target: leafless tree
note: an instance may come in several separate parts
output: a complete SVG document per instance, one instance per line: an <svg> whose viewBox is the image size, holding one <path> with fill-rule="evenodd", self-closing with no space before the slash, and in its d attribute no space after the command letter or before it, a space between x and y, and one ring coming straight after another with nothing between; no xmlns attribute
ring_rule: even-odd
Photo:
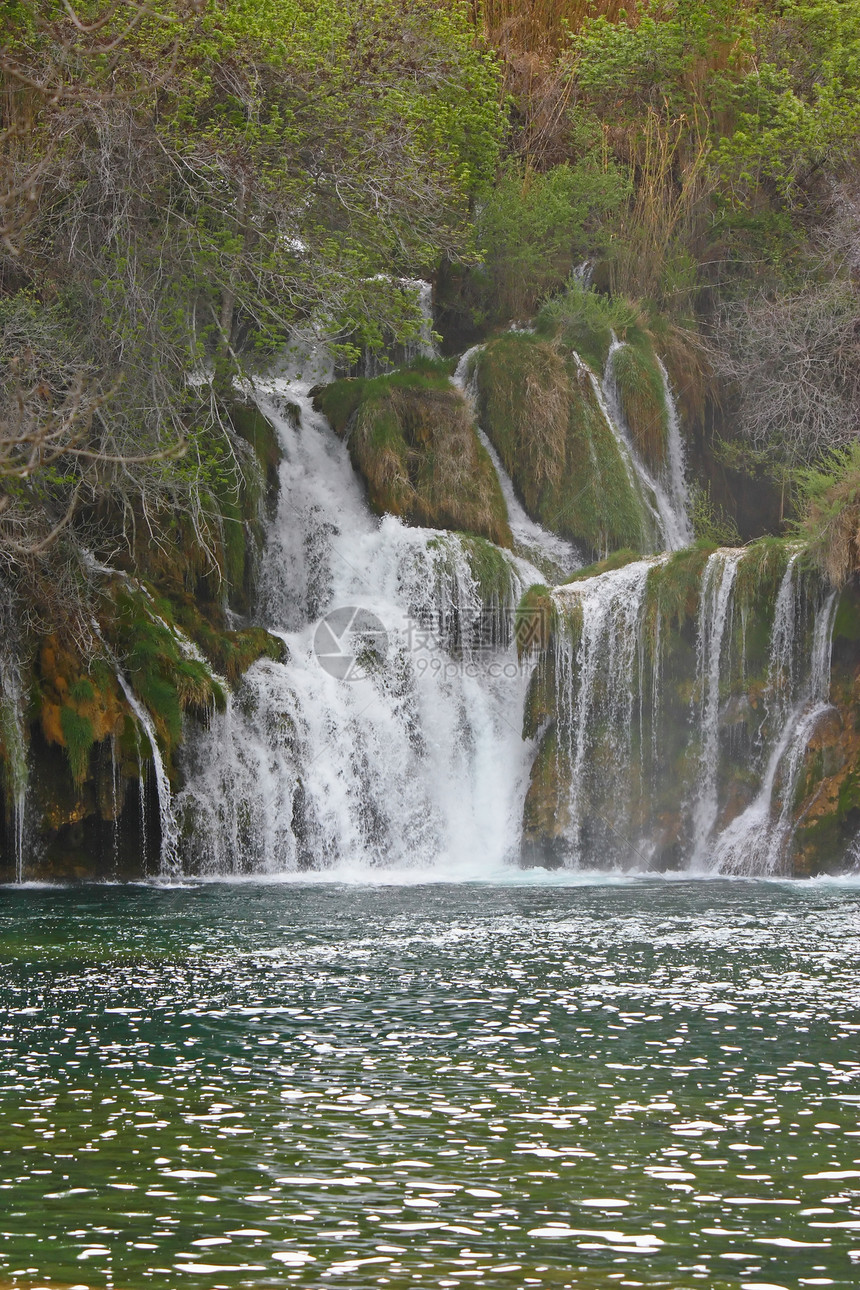
<svg viewBox="0 0 860 1290"><path fill-rule="evenodd" d="M725 310L716 339L714 360L718 373L732 382L739 396L739 430L759 450L792 464L814 461L833 448L847 444L860 433L860 300L851 282L841 279L813 283L797 293L750 298Z"/></svg>

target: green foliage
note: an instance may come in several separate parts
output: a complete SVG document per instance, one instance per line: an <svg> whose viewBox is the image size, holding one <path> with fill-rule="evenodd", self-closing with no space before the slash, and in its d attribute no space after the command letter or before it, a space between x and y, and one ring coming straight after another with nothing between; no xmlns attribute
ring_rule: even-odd
<svg viewBox="0 0 860 1290"><path fill-rule="evenodd" d="M543 173L523 168L511 158L504 164L491 193L477 215L477 234L484 257L482 279L486 294L484 313L492 319L528 318L539 298L563 285L574 265L596 250L600 242L598 227L616 210L628 191L626 178L614 164L606 165L597 144L589 141L572 162L564 162Z"/></svg>
<svg viewBox="0 0 860 1290"><path fill-rule="evenodd" d="M565 579L563 585L567 585L586 580L604 573L617 570L641 558L641 554L629 548L623 548L614 552L610 555L577 571Z"/></svg>
<svg viewBox="0 0 860 1290"><path fill-rule="evenodd" d="M517 607L515 622L515 633L518 655L520 659L533 653L547 650L553 633L558 628L559 612L549 588L540 584L534 584L524 593Z"/></svg>
<svg viewBox="0 0 860 1290"><path fill-rule="evenodd" d="M749 545L738 564L735 579L735 599L740 608L758 609L761 616L766 616L764 606L773 604L789 558L793 552L793 546L784 539L765 537Z"/></svg>
<svg viewBox="0 0 860 1290"><path fill-rule="evenodd" d="M705 567L714 547L703 544L698 544L683 551L675 553L666 560L654 566L648 578L647 593L651 613L658 611L662 622L675 625L680 630L688 620L695 618L698 611L702 579Z"/></svg>
<svg viewBox="0 0 860 1290"><path fill-rule="evenodd" d="M204 662L191 655L172 626L172 607L164 600L153 603L143 590L122 589L117 591L115 601L116 615L111 625L115 645L123 668L134 691L151 715L162 748L168 760L182 739L182 713L190 708L203 715L213 707L223 708L226 700L223 689Z"/></svg>
<svg viewBox="0 0 860 1290"><path fill-rule="evenodd" d="M505 607L510 601L514 585L514 572L509 556L490 540L462 532L458 537L466 556L483 604L489 607Z"/></svg>
<svg viewBox="0 0 860 1290"><path fill-rule="evenodd" d="M71 706L62 706L60 714L61 727L65 742L66 751L73 778L76 785L82 784L87 777L89 765L89 756L94 740L93 722Z"/></svg>
<svg viewBox="0 0 860 1290"><path fill-rule="evenodd" d="M695 537L699 541L718 546L741 546L741 539L735 520L712 501L709 484L704 486L696 484L690 489L690 516Z"/></svg>
<svg viewBox="0 0 860 1290"><path fill-rule="evenodd" d="M668 410L662 376L656 356L644 335L640 332L614 352L612 373L617 389L622 412L637 451L654 472L658 472L665 459L668 430Z"/></svg>
<svg viewBox="0 0 860 1290"><path fill-rule="evenodd" d="M276 433L272 425L253 404L244 404L232 401L228 410L230 422L234 430L253 450L260 468L269 484L277 484L277 472L281 459L281 452Z"/></svg>
<svg viewBox="0 0 860 1290"><path fill-rule="evenodd" d="M268 658L281 663L288 662L288 651L284 641L261 627L248 627L237 630L225 630L220 626L215 626L204 614L192 595L172 595L170 602L172 615L179 627L199 648L216 674L225 678L230 685L235 685L253 663L262 658Z"/></svg>
<svg viewBox="0 0 860 1290"><path fill-rule="evenodd" d="M575 279L571 279L563 292L544 305L537 319L538 334L548 337L555 337L564 345L574 350L598 373L602 373L605 367L613 335L620 339L636 344L645 340L645 323L641 306L622 297L608 296L586 287Z"/></svg>
<svg viewBox="0 0 860 1290"><path fill-rule="evenodd" d="M601 17L585 25L575 39L578 81L593 99L625 120L634 121L654 102L672 118L687 117L690 129L710 139L722 191L734 201L746 204L766 179L787 194L812 166L848 159L860 114L860 15L851 0L788 1L776 7L732 4L729 0L686 0L666 10L646 2L637 4L629 22L612 23Z"/></svg>
<svg viewBox="0 0 860 1290"><path fill-rule="evenodd" d="M795 475L801 519L794 525L795 531L834 586L841 587L851 575L860 570L860 443L855 442L848 447L832 452L817 466L798 470Z"/></svg>

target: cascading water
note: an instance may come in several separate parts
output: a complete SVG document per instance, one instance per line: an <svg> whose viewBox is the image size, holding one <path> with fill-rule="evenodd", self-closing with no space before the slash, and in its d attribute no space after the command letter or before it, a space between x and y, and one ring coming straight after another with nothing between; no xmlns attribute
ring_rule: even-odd
<svg viewBox="0 0 860 1290"><path fill-rule="evenodd" d="M25 874L28 771L24 711L24 697L19 665L15 651L2 648L0 652L0 740L5 748L11 812L12 849L17 882L23 881Z"/></svg>
<svg viewBox="0 0 860 1290"><path fill-rule="evenodd" d="M573 641L569 632L556 633L555 671L560 725L566 736L559 740L559 756L566 760L563 776L570 786L566 805L565 860L572 868L592 863L594 855L626 867L636 860L638 849L629 836L628 825L633 818L634 714L644 687L643 627L647 582L656 561L647 560L555 590L554 598L578 639ZM612 801L611 813L601 804Z"/></svg>
<svg viewBox="0 0 860 1290"><path fill-rule="evenodd" d="M746 675L751 667L761 676L762 663L743 656L745 637L737 622L738 574L747 558L744 597L754 594L760 572L755 552L726 548L709 555L700 575L694 640L687 642L677 627L665 630L660 597L682 608L689 594L684 565L674 569L669 556L636 562L553 591L560 615L552 658L557 729L549 731L555 747L561 844L554 855L573 868L598 863L625 868L656 865L706 872L768 874L785 869L795 833L797 791L810 738L829 709L830 643L836 607L836 593L824 594L814 574L801 571L797 552L790 553L774 596L770 637L758 646L767 668L763 683Z"/></svg>
<svg viewBox="0 0 860 1290"><path fill-rule="evenodd" d="M712 851L712 868L719 873L774 874L784 867L793 828L792 809L804 755L815 728L829 709L831 639L837 599L833 591L818 606L815 616L809 667L799 694L790 701L791 657L796 623L795 598L785 588L793 588L795 556L791 558L780 590L772 638L771 663L768 687L780 702L784 714L778 737L769 757L759 793L749 807L726 827L717 839ZM773 810L777 778L781 779L778 811Z"/></svg>
<svg viewBox="0 0 860 1290"><path fill-rule="evenodd" d="M655 531L655 543L658 548L672 551L679 550L690 544L693 538L692 526L687 512L688 504L683 448L676 405L665 368L660 364L668 426L666 438L666 460L659 477L654 477L643 461L624 418L615 373L615 358L626 345L613 337L601 382L589 371L600 405L623 455L628 462L634 478L636 491L653 519Z"/></svg>
<svg viewBox="0 0 860 1290"><path fill-rule="evenodd" d="M742 550L719 550L709 557L703 576L698 621L696 682L694 696L697 708L700 747L696 788L692 813L692 862L695 867L703 863L706 849L718 812L717 785L718 764L721 666L733 587Z"/></svg>
<svg viewBox="0 0 860 1290"><path fill-rule="evenodd" d="M533 563L553 581L582 567L583 560L576 547L565 539L545 528L529 517L516 495L513 484L492 444L484 432L478 426L477 433L493 464L506 505L509 525L518 552ZM475 358L484 346L477 345L464 352L451 381L468 402L475 417L477 412L477 372Z"/></svg>
<svg viewBox="0 0 860 1290"><path fill-rule="evenodd" d="M186 754L186 785L176 802L188 864L197 872L284 871L309 868L442 865L483 870L517 857L522 806L532 750L521 738L521 716L529 671L518 666L511 636L514 610L524 587L540 579L537 569L509 553L447 533L406 527L394 517L373 518L343 446L312 406L306 386L277 380L258 393L258 405L278 431L283 453L280 500L261 569L260 616L285 642L290 656L286 665L264 660L252 666L224 715L213 717L210 730L191 739Z"/></svg>
<svg viewBox="0 0 860 1290"><path fill-rule="evenodd" d="M131 710L145 733L150 745L159 806L160 826L160 874L166 878L175 877L182 871L178 848L178 831L170 783L160 751L153 722L145 707L137 698L128 682L121 672L117 671L117 681ZM141 777L141 791L143 794L143 781Z"/></svg>
<svg viewBox="0 0 860 1290"><path fill-rule="evenodd" d="M693 541L694 533L689 514L689 491L686 476L686 466L683 440L678 409L667 370L662 361L657 358L662 382L664 402L667 413L666 457L664 470L665 482L675 536L682 548Z"/></svg>
<svg viewBox="0 0 860 1290"><path fill-rule="evenodd" d="M393 354L381 357L369 349L365 352L362 364L362 373L365 377L372 378L392 371L396 366L413 364L419 358L436 358L437 350L433 329L433 288L429 281L419 278L392 278L381 274L379 279L396 284L406 293L412 296L420 316L419 332L415 339L393 347ZM322 352L324 347L318 347L318 352Z"/></svg>

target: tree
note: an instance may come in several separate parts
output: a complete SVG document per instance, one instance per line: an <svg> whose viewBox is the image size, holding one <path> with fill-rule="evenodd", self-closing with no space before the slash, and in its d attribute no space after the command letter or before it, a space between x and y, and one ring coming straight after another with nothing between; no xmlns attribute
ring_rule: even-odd
<svg viewBox="0 0 860 1290"><path fill-rule="evenodd" d="M2 191L0 195L0 354L7 363L0 396L0 575L30 605L58 585L83 587L79 619L86 621L86 549L111 557L142 527L157 542L161 518L183 510L204 553L221 518L211 513L215 477L239 451L222 408L235 376L254 367L303 328L319 334L348 358L389 338L414 336L421 324L416 302L397 282L398 275L430 272L440 256L471 256L470 206L494 174L502 122L493 60L476 45L464 11L419 0L356 0L335 9L315 0L213 0L209 5L168 0L62 9L51 0L24 9L6 2L10 22L0 54Z"/></svg>
<svg viewBox="0 0 860 1290"><path fill-rule="evenodd" d="M718 372L733 382L739 397L739 430L750 442L772 460L794 464L815 462L832 450L851 442L860 432L860 302L851 284L838 279L810 285L798 293L747 298L725 309L714 356Z"/></svg>

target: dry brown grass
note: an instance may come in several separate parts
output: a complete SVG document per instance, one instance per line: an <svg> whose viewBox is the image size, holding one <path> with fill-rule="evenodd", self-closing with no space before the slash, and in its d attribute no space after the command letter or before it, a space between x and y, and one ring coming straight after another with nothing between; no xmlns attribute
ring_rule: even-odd
<svg viewBox="0 0 860 1290"><path fill-rule="evenodd" d="M852 575L860 574L860 478L853 476L833 486L821 503L814 502L809 506L804 525L814 533L810 546L817 562L833 586L841 589Z"/></svg>
<svg viewBox="0 0 860 1290"><path fill-rule="evenodd" d="M486 40L506 56L527 52L553 56L565 45L568 31L577 32L587 18L605 16L611 21L616 21L625 7L624 0L472 0L471 8L473 21Z"/></svg>
<svg viewBox="0 0 860 1290"><path fill-rule="evenodd" d="M685 115L671 118L651 107L640 120L615 132L614 149L632 168L635 178L633 191L617 235L610 267L611 292L636 298L659 299L667 265L677 246L695 246L711 193L709 170L710 142L700 122Z"/></svg>

